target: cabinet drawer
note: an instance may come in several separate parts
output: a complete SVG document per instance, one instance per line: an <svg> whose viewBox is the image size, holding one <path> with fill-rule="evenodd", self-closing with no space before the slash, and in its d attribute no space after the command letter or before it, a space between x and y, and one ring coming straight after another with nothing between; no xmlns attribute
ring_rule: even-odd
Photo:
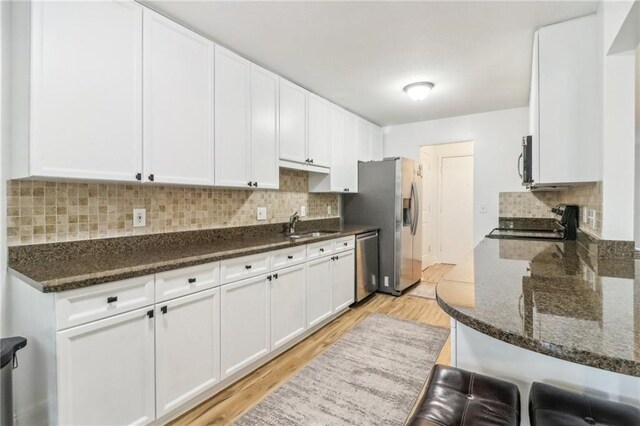
<svg viewBox="0 0 640 426"><path fill-rule="evenodd" d="M56 294L56 329L59 330L115 315L153 304L154 300L154 275L140 277L84 288L62 292Z"/></svg>
<svg viewBox="0 0 640 426"><path fill-rule="evenodd" d="M221 279L222 284L231 282L251 277L268 272L270 267L269 263L270 255L267 253L258 254L220 261Z"/></svg>
<svg viewBox="0 0 640 426"><path fill-rule="evenodd" d="M184 268L158 273L155 280L156 284L156 301L160 302L199 291L218 286L220 285L220 267L219 262L212 263Z"/></svg>
<svg viewBox="0 0 640 426"><path fill-rule="evenodd" d="M306 258L306 246L305 245L284 249L272 252L271 260L271 270L281 269L286 267L296 265L305 262Z"/></svg>
<svg viewBox="0 0 640 426"><path fill-rule="evenodd" d="M328 241L323 241L315 243L309 244L307 246L307 259L309 260L325 256L333 252L333 239Z"/></svg>
<svg viewBox="0 0 640 426"><path fill-rule="evenodd" d="M340 252L348 250L353 250L355 247L355 236L347 236L349 237L345 237L333 240L334 242L334 252Z"/></svg>

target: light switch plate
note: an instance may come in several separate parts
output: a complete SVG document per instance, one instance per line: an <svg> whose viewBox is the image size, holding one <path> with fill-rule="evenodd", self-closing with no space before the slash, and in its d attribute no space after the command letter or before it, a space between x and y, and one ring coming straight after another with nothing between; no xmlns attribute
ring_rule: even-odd
<svg viewBox="0 0 640 426"><path fill-rule="evenodd" d="M133 209L133 227L142 227L146 226L146 210L144 209Z"/></svg>
<svg viewBox="0 0 640 426"><path fill-rule="evenodd" d="M261 221L262 220L266 220L267 218L267 207L257 207L257 220Z"/></svg>
<svg viewBox="0 0 640 426"><path fill-rule="evenodd" d="M331 215L332 211L332 209L330 205L328 205L327 208L327 214L330 215Z"/></svg>
<svg viewBox="0 0 640 426"><path fill-rule="evenodd" d="M303 205L300 208L300 215L301 217L305 217L307 214L307 207Z"/></svg>

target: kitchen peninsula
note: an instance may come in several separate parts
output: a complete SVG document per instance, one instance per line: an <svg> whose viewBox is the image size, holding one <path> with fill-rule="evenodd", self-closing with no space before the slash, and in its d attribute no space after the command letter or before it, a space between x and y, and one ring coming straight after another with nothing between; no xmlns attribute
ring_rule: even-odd
<svg viewBox="0 0 640 426"><path fill-rule="evenodd" d="M452 318L452 364L461 368L506 379L519 385L523 401L527 401L531 381L542 381L612 399L637 405L640 401L640 270L639 259L599 259L575 241L562 242L484 239L467 259L447 274L437 287L437 302Z"/></svg>

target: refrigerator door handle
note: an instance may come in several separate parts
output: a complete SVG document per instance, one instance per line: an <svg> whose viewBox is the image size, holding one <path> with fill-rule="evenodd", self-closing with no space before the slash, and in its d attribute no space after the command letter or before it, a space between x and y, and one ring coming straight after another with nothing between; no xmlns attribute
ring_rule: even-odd
<svg viewBox="0 0 640 426"><path fill-rule="evenodd" d="M417 228L419 219L419 199L416 182L412 182L411 191L411 209L413 210L413 214L411 230L412 235L416 235Z"/></svg>

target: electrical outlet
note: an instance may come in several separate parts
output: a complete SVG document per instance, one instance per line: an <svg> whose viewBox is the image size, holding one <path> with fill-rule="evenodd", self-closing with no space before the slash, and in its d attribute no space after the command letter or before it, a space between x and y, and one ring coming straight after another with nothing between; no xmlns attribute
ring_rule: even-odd
<svg viewBox="0 0 640 426"><path fill-rule="evenodd" d="M303 205L300 208L300 215L301 217L305 217L307 213L307 207Z"/></svg>
<svg viewBox="0 0 640 426"><path fill-rule="evenodd" d="M591 208L590 224L593 229L595 229L596 225L596 220L597 214L595 210Z"/></svg>
<svg viewBox="0 0 640 426"><path fill-rule="evenodd" d="M327 214L330 215L332 214L332 209L330 205L328 205L327 208Z"/></svg>
<svg viewBox="0 0 640 426"><path fill-rule="evenodd" d="M133 209L133 227L142 227L146 226L146 210L144 209Z"/></svg>
<svg viewBox="0 0 640 426"><path fill-rule="evenodd" d="M257 220L261 221L267 219L267 207L257 207Z"/></svg>
<svg viewBox="0 0 640 426"><path fill-rule="evenodd" d="M590 209L586 208L582 210L582 222L583 224L587 224L589 221L589 213Z"/></svg>

